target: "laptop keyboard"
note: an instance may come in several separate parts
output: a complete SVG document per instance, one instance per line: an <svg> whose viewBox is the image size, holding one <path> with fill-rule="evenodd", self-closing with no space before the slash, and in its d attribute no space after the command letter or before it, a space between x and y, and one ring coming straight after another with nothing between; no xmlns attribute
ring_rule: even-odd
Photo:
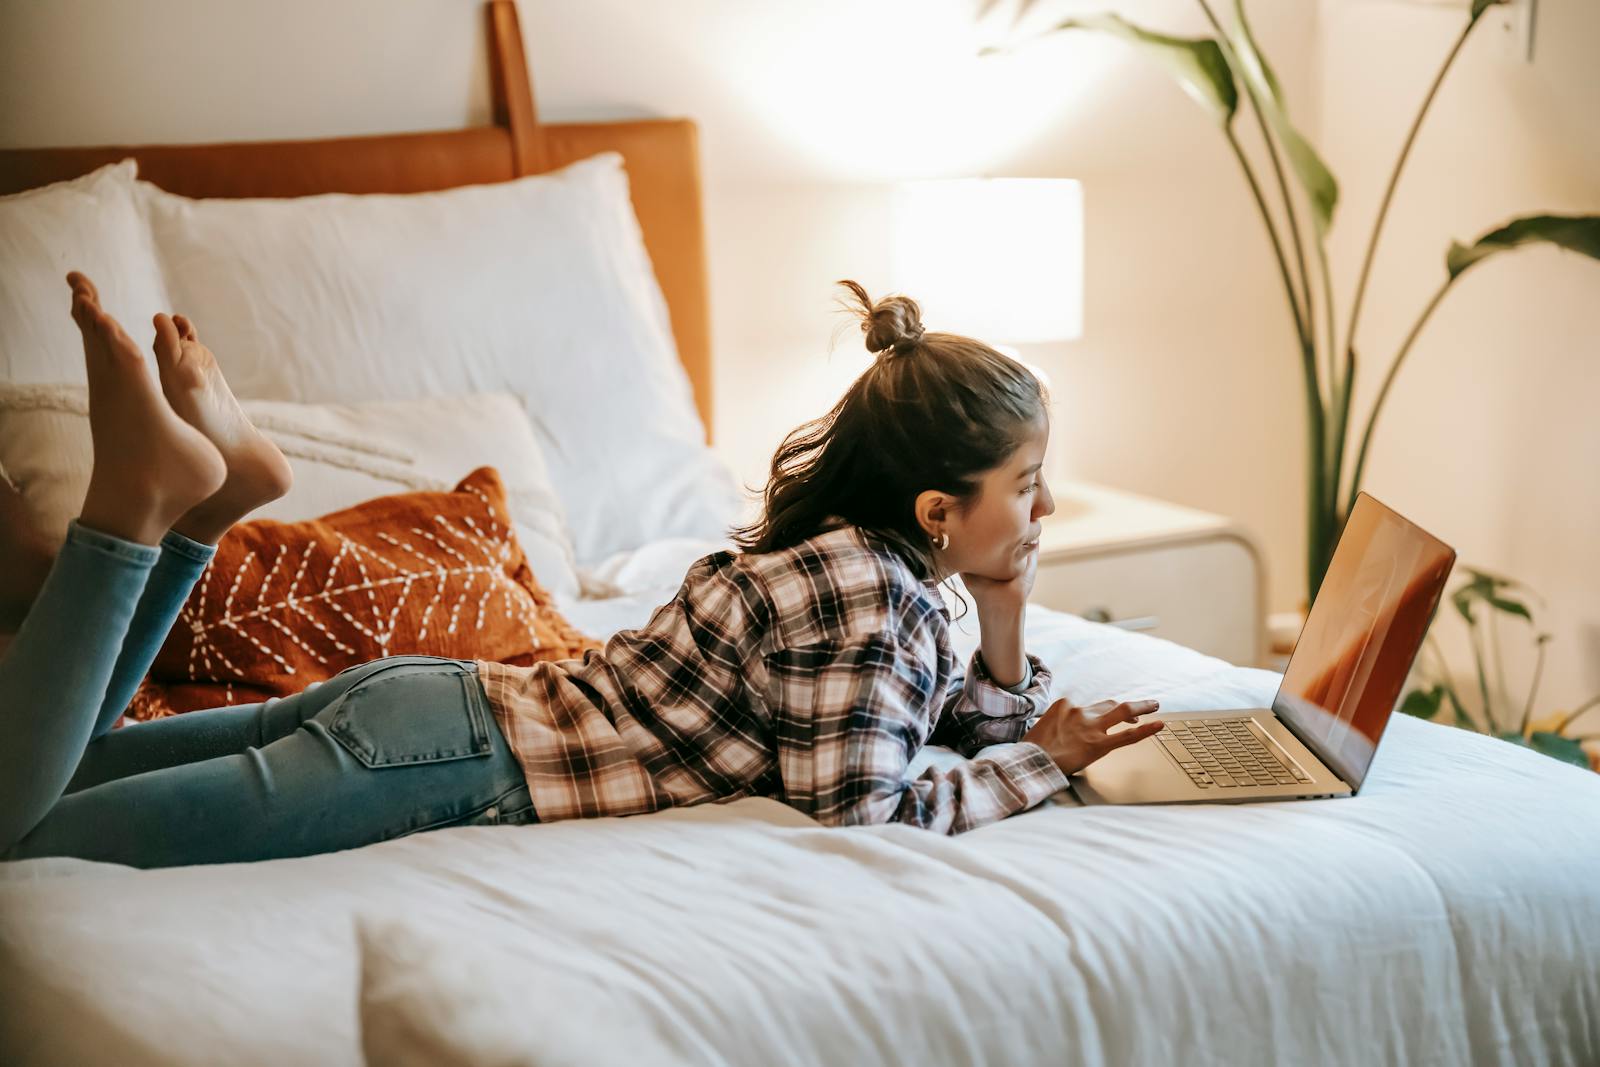
<svg viewBox="0 0 1600 1067"><path fill-rule="evenodd" d="M1293 764L1283 762L1259 735L1249 728L1249 718L1167 720L1165 728L1154 736L1198 787L1203 788L1284 785L1310 781L1310 776Z"/></svg>

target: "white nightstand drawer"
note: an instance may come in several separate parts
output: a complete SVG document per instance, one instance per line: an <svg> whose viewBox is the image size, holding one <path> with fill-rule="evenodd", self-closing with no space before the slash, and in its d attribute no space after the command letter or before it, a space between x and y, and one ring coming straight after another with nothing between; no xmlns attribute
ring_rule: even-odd
<svg viewBox="0 0 1600 1067"><path fill-rule="evenodd" d="M1223 534L1183 541L1100 549L1092 554L1046 556L1040 561L1032 600L1045 606L1149 633L1240 665L1253 666L1260 661L1260 576L1255 553L1242 539Z"/></svg>

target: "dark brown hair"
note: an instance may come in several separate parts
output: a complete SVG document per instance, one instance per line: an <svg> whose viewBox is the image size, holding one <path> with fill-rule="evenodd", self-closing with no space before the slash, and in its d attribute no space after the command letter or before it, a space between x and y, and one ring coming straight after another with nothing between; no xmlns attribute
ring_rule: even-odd
<svg viewBox="0 0 1600 1067"><path fill-rule="evenodd" d="M954 334L924 332L919 305L909 297L894 294L874 303L859 283L839 281L851 293L843 308L859 318L867 349L878 357L828 413L793 430L776 450L764 494L764 515L759 521L734 531L734 542L747 552L758 553L788 548L842 521L874 532L894 544L921 579L935 575L932 547L913 510L917 495L932 488L951 493L965 507L976 497L983 473L1003 464L1047 413L1047 398L1039 380L1023 365L979 341Z"/></svg>

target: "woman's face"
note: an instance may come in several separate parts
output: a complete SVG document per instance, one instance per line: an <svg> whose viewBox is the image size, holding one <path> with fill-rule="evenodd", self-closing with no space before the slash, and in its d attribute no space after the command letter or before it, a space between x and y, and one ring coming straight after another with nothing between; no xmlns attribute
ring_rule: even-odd
<svg viewBox="0 0 1600 1067"><path fill-rule="evenodd" d="M934 553L943 573L971 573L1003 582L1018 577L1025 568L1029 553L1037 549L1041 520L1055 511L1055 503L1041 471L1049 440L1049 421L1041 419L1029 437L1000 465L984 474L976 497L968 505L945 510L943 528L949 539L948 548Z"/></svg>

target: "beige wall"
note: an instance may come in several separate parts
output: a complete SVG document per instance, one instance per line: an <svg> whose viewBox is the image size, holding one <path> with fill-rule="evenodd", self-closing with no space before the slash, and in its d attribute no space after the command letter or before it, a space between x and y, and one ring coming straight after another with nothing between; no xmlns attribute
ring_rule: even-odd
<svg viewBox="0 0 1600 1067"><path fill-rule="evenodd" d="M1600 688L1600 262L1543 248L1506 253L1466 274L1445 299L1408 358L1384 408L1366 486L1457 546L1460 562L1515 576L1542 592L1547 606L1534 609L1541 628L1553 632L1539 704L1571 707ZM1443 257L1451 239L1468 242L1519 214L1600 212L1600 7L1590 0L1539 0L1533 63L1507 56L1484 24L1470 39L1434 104L1396 195L1372 279L1359 339L1371 365L1359 396L1371 398L1389 358L1444 276ZM1343 181L1344 199L1332 257L1344 291L1352 289L1374 213L1406 130L1439 65L1465 22L1464 11L1380 0L1324 0L1320 13L1321 127L1325 153ZM1525 696L1532 660L1524 626L1505 629L1507 688ZM1450 618L1437 631L1457 638L1450 648L1459 668L1471 669L1459 618Z"/></svg>

